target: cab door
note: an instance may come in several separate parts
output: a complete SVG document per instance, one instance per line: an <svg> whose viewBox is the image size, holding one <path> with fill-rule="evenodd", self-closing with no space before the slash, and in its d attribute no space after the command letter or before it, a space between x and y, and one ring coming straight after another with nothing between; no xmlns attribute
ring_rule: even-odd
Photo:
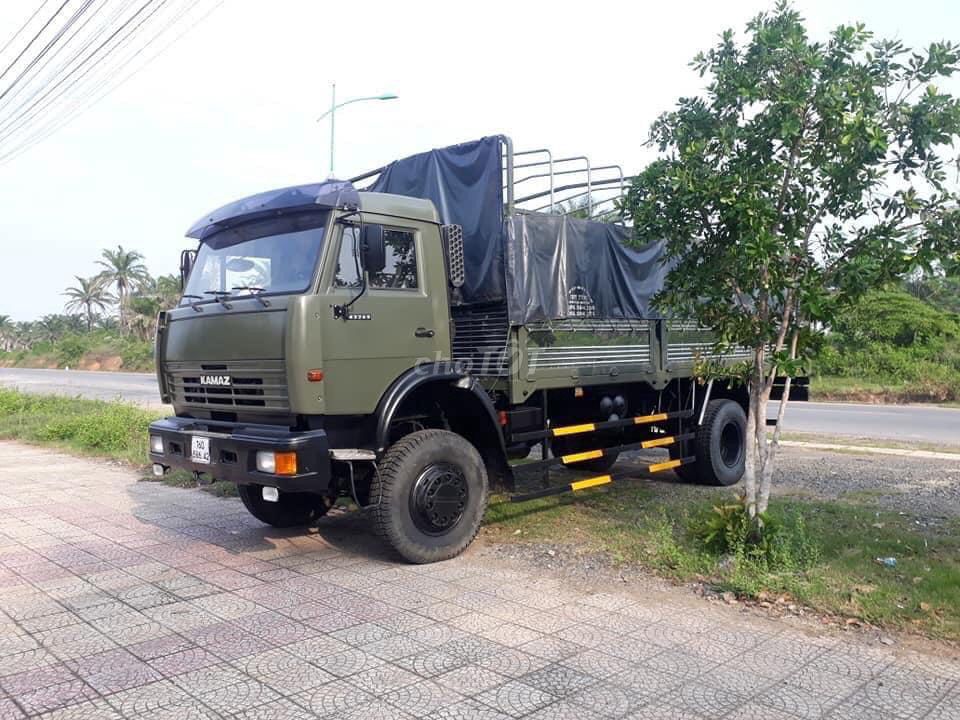
<svg viewBox="0 0 960 720"><path fill-rule="evenodd" d="M364 224L382 224L386 249L386 266L378 273L363 273L358 256L359 225L340 225L334 236L338 246L327 255L337 260L325 275L328 304L323 320L323 354L325 413L330 414L370 413L374 410L382 394L398 376L420 363L449 357L450 339L446 281L437 226L381 216L364 216ZM346 319L335 317L334 308L352 302ZM364 274L367 286L362 295Z"/></svg>

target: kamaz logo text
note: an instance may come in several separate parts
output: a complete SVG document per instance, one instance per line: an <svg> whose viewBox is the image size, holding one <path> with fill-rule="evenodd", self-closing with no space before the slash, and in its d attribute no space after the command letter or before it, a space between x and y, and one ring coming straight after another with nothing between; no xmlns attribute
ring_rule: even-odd
<svg viewBox="0 0 960 720"><path fill-rule="evenodd" d="M230 375L200 375L200 384L206 386L232 386L232 381Z"/></svg>

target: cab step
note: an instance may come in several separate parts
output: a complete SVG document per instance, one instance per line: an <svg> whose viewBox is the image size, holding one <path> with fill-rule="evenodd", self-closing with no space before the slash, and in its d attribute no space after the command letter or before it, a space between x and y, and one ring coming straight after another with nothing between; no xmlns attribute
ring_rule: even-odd
<svg viewBox="0 0 960 720"><path fill-rule="evenodd" d="M650 424L675 419L684 419L692 416L692 410L665 412L614 420L565 426L512 434L510 436L511 442L521 442L540 439L562 437L637 425Z"/></svg>
<svg viewBox="0 0 960 720"><path fill-rule="evenodd" d="M511 496L510 502L517 503L545 497L583 490L613 483L615 479L612 475L606 474L568 483L563 485L547 487L527 493ZM693 456L690 456L652 464L646 467L647 472L658 472L675 468L684 465L693 464L697 459Z"/></svg>
<svg viewBox="0 0 960 720"><path fill-rule="evenodd" d="M627 451L667 447L684 441L691 440L695 437L695 433L685 433L680 435L663 436L632 443L552 457L532 462L511 464L511 468L518 470L529 470L540 469L558 465L568 465L614 455Z"/></svg>

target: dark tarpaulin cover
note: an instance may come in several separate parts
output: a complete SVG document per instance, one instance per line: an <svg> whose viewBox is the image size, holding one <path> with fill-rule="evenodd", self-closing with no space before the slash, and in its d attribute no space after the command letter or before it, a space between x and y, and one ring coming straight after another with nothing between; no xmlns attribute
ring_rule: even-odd
<svg viewBox="0 0 960 720"><path fill-rule="evenodd" d="M602 318L643 319L654 317L650 299L662 288L666 269L660 262L662 242L653 242L635 250L625 247L631 231L620 226L553 215L519 213L511 218L503 218L502 136L493 136L408 157L389 164L368 190L431 199L445 224L460 224L463 229L466 278L462 296L465 303L508 302L510 321L516 324L589 315Z"/></svg>
<svg viewBox="0 0 960 720"><path fill-rule="evenodd" d="M506 277L509 296L509 314L513 324L585 316L613 319L647 319L658 316L651 306L651 299L663 286L667 268L661 261L663 242L657 240L636 249L625 247L632 230L621 226L556 215L519 213L506 221Z"/></svg>
<svg viewBox="0 0 960 720"><path fill-rule="evenodd" d="M505 298L502 217L503 210L501 156L501 138L496 136L430 151L395 161L386 167L368 190L429 199L433 202L444 224L460 224L463 229L466 278L462 291L464 300L471 303L497 301Z"/></svg>

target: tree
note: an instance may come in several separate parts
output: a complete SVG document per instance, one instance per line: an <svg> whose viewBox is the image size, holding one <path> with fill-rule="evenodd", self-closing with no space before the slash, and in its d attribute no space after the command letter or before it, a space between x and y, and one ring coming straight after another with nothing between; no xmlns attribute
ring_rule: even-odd
<svg viewBox="0 0 960 720"><path fill-rule="evenodd" d="M101 276L85 279L76 275L77 285L66 288L63 294L69 298L64 308L69 312L82 312L86 319L86 327L88 331L92 329L97 310L103 312L114 299L105 287L104 280Z"/></svg>
<svg viewBox="0 0 960 720"><path fill-rule="evenodd" d="M780 405L772 439L766 432L767 409L775 377L801 372L802 339L814 327L828 326L838 311L869 290L901 277L913 268L956 257L960 226L956 196L948 189L945 153L960 130L960 105L932 82L957 70L960 46L935 42L923 51L911 51L898 41L875 40L863 25L839 26L824 43L809 39L800 15L784 2L748 22L742 42L728 29L713 48L696 56L690 65L708 80L705 97L681 98L675 109L660 116L652 126L650 140L662 155L635 179L623 204L639 243L651 237L665 238L665 261L672 264L659 304L717 330L721 347L749 347L751 358L741 370L749 397L743 503L754 520L766 510L789 386Z"/></svg>
<svg viewBox="0 0 960 720"><path fill-rule="evenodd" d="M143 255L135 250L128 251L118 244L116 250L102 250L102 259L97 262L105 269L100 273L100 277L108 285L112 285L116 288L119 311L121 333L127 328L127 304L130 293L148 278L148 272L146 267L143 263Z"/></svg>

